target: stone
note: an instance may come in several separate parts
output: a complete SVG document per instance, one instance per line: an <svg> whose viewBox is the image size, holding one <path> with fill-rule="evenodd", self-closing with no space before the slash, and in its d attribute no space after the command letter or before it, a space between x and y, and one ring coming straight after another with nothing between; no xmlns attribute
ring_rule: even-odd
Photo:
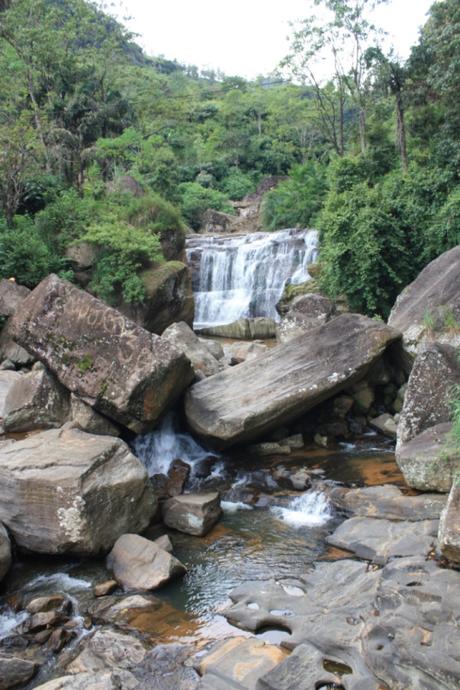
<svg viewBox="0 0 460 690"><path fill-rule="evenodd" d="M238 342L227 344L224 347L225 357L229 365L234 366L248 360L253 359L263 354L267 351L267 345L261 341L253 341L251 342Z"/></svg>
<svg viewBox="0 0 460 690"><path fill-rule="evenodd" d="M344 314L300 337L270 350L266 354L220 373L192 386L186 395L185 409L188 422L194 432L211 442L217 447L226 447L240 442L254 440L282 425L298 419L309 410L364 377L369 367L399 335L380 322L357 314Z"/></svg>
<svg viewBox="0 0 460 690"><path fill-rule="evenodd" d="M139 687L137 682L133 675L126 671L105 671L97 673L80 673L73 675L66 675L47 682L36 687L36 690L90 690L121 690L135 690Z"/></svg>
<svg viewBox="0 0 460 690"><path fill-rule="evenodd" d="M389 325L403 333L403 363L408 371L417 355L432 341L458 348L460 344L460 245L443 254L427 265L413 282L404 289L397 299L389 318Z"/></svg>
<svg viewBox="0 0 460 690"><path fill-rule="evenodd" d="M144 301L140 304L134 304L122 303L119 308L122 313L137 324L148 331L159 335L163 333L166 328L175 322L184 322L191 326L194 318L194 300L190 273L188 266L179 261L170 261L147 270L141 276L146 295Z"/></svg>
<svg viewBox="0 0 460 690"><path fill-rule="evenodd" d="M118 537L128 531L136 532L145 529L156 509L156 504L145 468L124 442L117 438L87 434L77 429L67 426L59 430L49 430L19 441L8 441L0 447L0 518L8 528L18 546L33 552L49 554L72 553L86 555L108 552Z"/></svg>
<svg viewBox="0 0 460 690"><path fill-rule="evenodd" d="M115 543L107 558L107 567L113 571L115 578L125 591L140 590L146 591L156 589L179 576L185 574L186 570L182 563L156 543L135 534L123 534Z"/></svg>
<svg viewBox="0 0 460 690"><path fill-rule="evenodd" d="M60 593L56 595L44 596L36 597L28 602L26 609L30 614L34 614L52 611L56 609L70 611L72 605L70 599Z"/></svg>
<svg viewBox="0 0 460 690"><path fill-rule="evenodd" d="M162 549L168 552L169 553L173 553L173 545L169 536L165 534L155 539L154 540L155 545L156 544Z"/></svg>
<svg viewBox="0 0 460 690"><path fill-rule="evenodd" d="M292 450L288 444L284 444L275 442L264 442L262 443L254 444L249 446L248 450L251 454L256 455L261 457L270 456L283 455L287 455L291 454Z"/></svg>
<svg viewBox="0 0 460 690"><path fill-rule="evenodd" d="M166 495L170 497L176 496L182 494L187 481L190 475L191 469L190 465L179 459L175 459L171 465L168 471L166 486Z"/></svg>
<svg viewBox="0 0 460 690"><path fill-rule="evenodd" d="M446 506L442 514L439 527L438 540L440 550L442 555L451 563L460 568L460 480L458 480L452 485Z"/></svg>
<svg viewBox="0 0 460 690"><path fill-rule="evenodd" d="M199 342L207 348L213 357L219 361L223 359L225 355L223 346L217 341L209 338L203 337L199 337Z"/></svg>
<svg viewBox="0 0 460 690"><path fill-rule="evenodd" d="M184 322L180 322L171 324L162 334L162 338L168 341L178 350L184 353L186 357L190 360L196 379L200 380L217 373L222 370L222 366L209 351L209 348L204 345L190 327Z"/></svg>
<svg viewBox="0 0 460 690"><path fill-rule="evenodd" d="M353 398L356 407L359 413L365 414L368 413L374 402L375 398L374 390L372 389L367 381L361 381L354 385L350 394Z"/></svg>
<svg viewBox="0 0 460 690"><path fill-rule="evenodd" d="M279 342L284 343L327 322L336 315L336 311L335 304L329 299L319 294L312 293L308 295L302 295L294 298L290 305L287 313L277 325L276 332L276 337Z"/></svg>
<svg viewBox="0 0 460 690"><path fill-rule="evenodd" d="M2 279L0 282L0 317L8 317L13 315L22 302L28 295L30 291L27 287L19 285L13 280Z"/></svg>
<svg viewBox="0 0 460 690"><path fill-rule="evenodd" d="M12 553L10 540L7 531L2 523L0 523L0 582L5 576L9 570L12 562Z"/></svg>
<svg viewBox="0 0 460 690"><path fill-rule="evenodd" d="M70 245L66 250L65 256L70 262L75 270L79 272L91 269L95 264L98 257L98 253L95 245L85 242L78 242L80 243Z"/></svg>
<svg viewBox="0 0 460 690"><path fill-rule="evenodd" d="M108 419L99 413L73 393L70 396L70 420L83 431L93 434L119 436L120 432L117 426Z"/></svg>
<svg viewBox="0 0 460 690"><path fill-rule="evenodd" d="M102 597L110 594L118 588L118 581L111 579L106 581L99 583L94 586L93 592L95 597Z"/></svg>
<svg viewBox="0 0 460 690"><path fill-rule="evenodd" d="M32 355L14 341L12 333L11 316L7 321L0 333L0 360L8 360L18 367L24 367L29 366L34 363L35 359Z"/></svg>
<svg viewBox="0 0 460 690"><path fill-rule="evenodd" d="M447 423L434 426L423 432L410 441L397 448L396 455L396 461L408 485L413 488L422 491L430 491L449 492L456 473L460 472L460 453L452 444L450 437L452 430L452 425Z"/></svg>
<svg viewBox="0 0 460 690"><path fill-rule="evenodd" d="M460 386L460 365L456 350L448 346L442 346L437 342L427 346L425 350L416 356L414 363L404 395L404 404L402 408L400 422L398 426L397 444L398 448L429 428L440 424L450 422L452 413L452 400L456 386Z"/></svg>
<svg viewBox="0 0 460 690"><path fill-rule="evenodd" d="M22 303L20 312L13 316L12 326L16 340L41 360L65 387L103 414L139 434L152 429L162 414L178 398L193 376L189 361L167 342L139 327L99 300L54 275L50 275L40 283Z"/></svg>
<svg viewBox="0 0 460 690"><path fill-rule="evenodd" d="M227 233L232 223L235 221L235 217L229 214L218 211L209 208L203 215L201 224L200 233L208 233L212 234L221 233Z"/></svg>
<svg viewBox="0 0 460 690"><path fill-rule="evenodd" d="M162 505L163 521L167 526L178 531L197 536L204 536L209 532L219 519L222 513L220 505L220 497L218 491L205 494L188 494L171 498Z"/></svg>
<svg viewBox="0 0 460 690"><path fill-rule="evenodd" d="M329 498L339 509L355 516L412 521L439 519L440 515L446 504L445 496L438 494L425 494L414 496L406 495L396 485L385 485L381 486L373 486L362 488L349 488L341 486L334 486L328 493Z"/></svg>
<svg viewBox="0 0 460 690"><path fill-rule="evenodd" d="M38 665L32 661L27 660L1 651L0 656L0 690L4 690L26 684L36 673L38 669Z"/></svg>
<svg viewBox="0 0 460 690"><path fill-rule="evenodd" d="M69 673L96 672L115 668L129 670L142 662L148 652L141 641L130 635L109 629L98 629L89 639L78 656L65 668Z"/></svg>
<svg viewBox="0 0 460 690"><path fill-rule="evenodd" d="M388 413L384 413L373 419L369 420L369 425L374 429L386 436L393 439L396 439L397 431L397 426L393 417Z"/></svg>
<svg viewBox="0 0 460 690"><path fill-rule="evenodd" d="M202 328L198 330L199 334L214 337L232 338L238 340L262 340L276 338L276 322L266 317L247 318L243 317L232 323L223 325Z"/></svg>
<svg viewBox="0 0 460 690"><path fill-rule="evenodd" d="M354 553L360 558L369 560L377 564L385 564L389 559L397 557L421 555L426 556L433 547L439 524L439 520L425 520L416 522L406 521L393 522L389 520L364 517L353 517L342 523L326 540L331 545Z"/></svg>
<svg viewBox="0 0 460 690"><path fill-rule="evenodd" d="M7 432L25 432L40 429L59 428L69 419L70 404L68 391L40 364L30 372L24 375L9 389L4 406L4 427Z"/></svg>
<svg viewBox="0 0 460 690"><path fill-rule="evenodd" d="M235 637L216 643L206 655L200 658L197 667L200 675L204 678L198 690L233 690L237 688L254 689L258 678L272 669L284 659L286 655L278 646L267 644L261 640L250 638Z"/></svg>
<svg viewBox="0 0 460 690"><path fill-rule="evenodd" d="M21 373L14 371L0 371L0 419L3 419L5 414L5 403L9 392L13 387L17 383L21 380L23 376Z"/></svg>

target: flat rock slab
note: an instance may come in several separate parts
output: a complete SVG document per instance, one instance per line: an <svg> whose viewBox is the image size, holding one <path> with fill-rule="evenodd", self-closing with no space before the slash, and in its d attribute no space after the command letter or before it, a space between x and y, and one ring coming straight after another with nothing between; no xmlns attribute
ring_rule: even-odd
<svg viewBox="0 0 460 690"><path fill-rule="evenodd" d="M399 337L398 333L381 322L356 314L344 314L304 335L270 350L266 354L193 385L186 397L186 413L189 424L196 433L222 447L257 438L265 433L299 417L318 404L364 376L370 366L384 351L388 345Z"/></svg>
<svg viewBox="0 0 460 690"><path fill-rule="evenodd" d="M22 303L21 308L13 317L11 328L15 340L45 364L65 387L104 414L139 434L152 429L163 412L176 400L191 381L193 373L188 359L168 342L140 327L106 304L54 275L50 275L38 285Z"/></svg>
<svg viewBox="0 0 460 690"><path fill-rule="evenodd" d="M442 514L439 529L438 539L440 551L447 560L459 567L460 567L460 483L455 483L450 492L446 507Z"/></svg>
<svg viewBox="0 0 460 690"><path fill-rule="evenodd" d="M65 553L94 554L109 551L118 537L127 531L136 532L144 530L156 509L156 504L145 467L130 451L126 443L114 437L91 435L67 426L62 429L45 431L18 442L10 441L0 446L0 519L8 528L18 545L31 551L49 554Z"/></svg>
<svg viewBox="0 0 460 690"><path fill-rule="evenodd" d="M175 578L185 574L186 569L181 562L156 543L135 534L126 534L119 537L107 558L107 565L113 572L116 579L125 591L136 590L153 590L158 588Z"/></svg>
<svg viewBox="0 0 460 690"><path fill-rule="evenodd" d="M353 489L342 487L333 487L328 496L336 506L356 516L393 520L401 520L414 521L439 519L440 515L446 504L445 496L437 494L425 494L417 496L407 496L397 487L392 485L370 487Z"/></svg>
<svg viewBox="0 0 460 690"><path fill-rule="evenodd" d="M174 497L166 501L162 507L164 523L169 527L185 533L197 536L204 536L209 532L219 519L222 513L220 505L220 496L218 492L213 492L205 494L187 494Z"/></svg>
<svg viewBox="0 0 460 690"><path fill-rule="evenodd" d="M390 558L420 555L426 556L434 545L439 525L438 520L426 520L417 522L401 521L394 521L362 517L354 517L341 524L326 540L331 545L354 553L360 558L367 559L377 564L385 564Z"/></svg>

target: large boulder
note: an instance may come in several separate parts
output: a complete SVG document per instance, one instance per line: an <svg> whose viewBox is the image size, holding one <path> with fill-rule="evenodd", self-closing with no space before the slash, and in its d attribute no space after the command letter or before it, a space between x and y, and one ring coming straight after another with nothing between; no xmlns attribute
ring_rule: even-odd
<svg viewBox="0 0 460 690"><path fill-rule="evenodd" d="M438 537L439 547L442 554L448 561L460 568L460 481L452 486L446 506L441 516Z"/></svg>
<svg viewBox="0 0 460 690"><path fill-rule="evenodd" d="M69 392L49 374L41 363L37 363L32 371L20 377L10 389L5 401L4 412L4 427L6 432L18 432L61 427L68 419L70 409Z"/></svg>
<svg viewBox="0 0 460 690"><path fill-rule="evenodd" d="M22 302L30 292L28 288L18 285L12 280L2 279L0 285L0 361L7 359L20 366L33 362L31 355L13 341L10 331L8 317L12 316ZM2 326L2 319L7 319L6 324Z"/></svg>
<svg viewBox="0 0 460 690"><path fill-rule="evenodd" d="M404 403L397 431L398 448L409 441L422 432L435 425L450 422L452 413L452 400L456 386L460 385L460 363L455 349L451 347L433 343L416 357L404 396Z"/></svg>
<svg viewBox="0 0 460 690"><path fill-rule="evenodd" d="M12 441L3 443L0 448L0 519L7 527L19 546L34 552L52 554L62 553L95 554L109 551L116 539L125 532L140 532L147 526L156 509L156 504L145 468L122 440L113 437L90 435L68 425L62 429L45 431L18 442Z"/></svg>
<svg viewBox="0 0 460 690"><path fill-rule="evenodd" d="M83 431L93 434L120 436L120 429L108 419L99 413L75 395L71 393L70 400L70 420Z"/></svg>
<svg viewBox="0 0 460 690"><path fill-rule="evenodd" d="M142 433L151 429L165 410L172 405L192 379L193 373L188 359L169 343L141 328L104 303L54 275L50 275L23 301L20 311L13 316L12 325L16 341L35 355L52 371L64 386L102 413L138 433Z"/></svg>
<svg viewBox="0 0 460 690"><path fill-rule="evenodd" d="M208 327L199 329L199 333L214 337L222 337L243 340L271 339L276 337L276 323L271 318L264 317L247 318L243 317L229 324Z"/></svg>
<svg viewBox="0 0 460 690"><path fill-rule="evenodd" d="M186 355L191 362L195 375L196 379L200 380L207 377L215 374L222 370L223 366L211 353L209 349L185 322L178 322L170 325L162 334L162 338L167 340L175 347Z"/></svg>
<svg viewBox="0 0 460 690"><path fill-rule="evenodd" d="M0 419L3 419L5 412L5 404L9 391L21 380L23 375L18 372L14 371L6 371L1 370L0 373Z"/></svg>
<svg viewBox="0 0 460 690"><path fill-rule="evenodd" d="M28 295L30 291L27 287L18 285L14 280L1 279L0 282L0 317L8 317L14 314L17 309L22 302Z"/></svg>
<svg viewBox="0 0 460 690"><path fill-rule="evenodd" d="M4 577L7 573L11 565L12 560L11 545L9 537L4 525L0 522L0 582Z"/></svg>
<svg viewBox="0 0 460 690"><path fill-rule="evenodd" d="M304 335L270 350L266 354L193 385L186 397L186 413L189 424L195 432L222 447L257 438L268 432L300 417L306 412L356 381L364 377L371 364L382 354L388 345L399 337L398 333L381 322L356 314L344 314Z"/></svg>
<svg viewBox="0 0 460 690"><path fill-rule="evenodd" d="M209 532L219 519L222 513L220 505L220 497L218 492L213 492L206 494L188 494L171 498L164 503L162 508L164 523L169 527L185 533L197 536L204 536Z"/></svg>
<svg viewBox="0 0 460 690"><path fill-rule="evenodd" d="M193 325L194 313L194 300L190 272L186 265L178 261L170 261L158 267L149 269L141 275L146 295L144 301L140 304L122 304L119 309L125 315L150 332L160 334L171 324L177 321L183 321L190 325Z"/></svg>
<svg viewBox="0 0 460 690"><path fill-rule="evenodd" d="M115 578L125 591L136 590L142 590L146 591L157 589L171 580L185 573L186 569L181 562L156 543L136 534L124 534L117 540L107 558L107 567L113 571Z"/></svg>
<svg viewBox="0 0 460 690"><path fill-rule="evenodd" d="M388 324L403 333L404 363L409 370L416 355L421 352L426 344L435 341L455 347L460 347L460 245L443 254L426 266L416 279L400 293L390 315Z"/></svg>
<svg viewBox="0 0 460 690"><path fill-rule="evenodd" d="M336 308L334 303L329 299L319 294L313 294L296 297L292 302L287 313L277 325L276 334L277 340L282 343L290 340L327 322L336 315Z"/></svg>

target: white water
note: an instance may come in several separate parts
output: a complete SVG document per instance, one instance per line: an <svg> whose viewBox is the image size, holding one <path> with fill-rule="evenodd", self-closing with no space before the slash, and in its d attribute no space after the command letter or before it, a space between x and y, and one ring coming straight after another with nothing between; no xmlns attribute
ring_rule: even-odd
<svg viewBox="0 0 460 690"><path fill-rule="evenodd" d="M295 498L290 502L289 507L273 506L270 511L279 519L291 526L296 528L314 526L320 526L326 523L332 516L331 508L326 497L322 492L315 491L311 491Z"/></svg>
<svg viewBox="0 0 460 690"><path fill-rule="evenodd" d="M55 573L48 575L41 575L34 578L27 583L26 588L28 590L37 588L41 588L44 586L56 588L56 590L66 593L73 591L88 589L91 589L92 583L86 579L72 577L65 573Z"/></svg>
<svg viewBox="0 0 460 690"><path fill-rule="evenodd" d="M209 237L201 236L190 238L187 243L187 256L192 269L195 300L195 328L200 328L230 323L242 317L264 316L278 320L276 306L287 283L298 284L309 280L308 265L316 260L318 252L318 233L314 230L288 229L269 233L254 233L242 236Z"/></svg>
<svg viewBox="0 0 460 690"><path fill-rule="evenodd" d="M134 442L134 453L145 465L150 476L157 474L167 474L170 467L174 460L180 459L191 466L193 476L193 468L199 462L211 457L218 457L217 454L205 449L188 433L176 432L175 427L174 417L171 413L166 416L158 429L145 435L137 436Z"/></svg>
<svg viewBox="0 0 460 690"><path fill-rule="evenodd" d="M16 613L11 609L7 606L0 614L0 641L6 638L20 625L25 622L29 616L28 612L23 611Z"/></svg>
<svg viewBox="0 0 460 690"><path fill-rule="evenodd" d="M221 507L224 513L233 514L240 511L248 511L253 510L253 507L240 501L235 502L229 501L221 501Z"/></svg>

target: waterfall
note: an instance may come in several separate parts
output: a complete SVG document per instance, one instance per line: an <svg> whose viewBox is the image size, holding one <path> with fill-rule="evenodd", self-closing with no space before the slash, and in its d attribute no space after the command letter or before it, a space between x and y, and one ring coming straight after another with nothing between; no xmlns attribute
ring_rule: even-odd
<svg viewBox="0 0 460 690"><path fill-rule="evenodd" d="M234 236L210 236L202 235L187 239L187 257L192 270L195 299L195 329L231 323L242 317L264 316L277 320L276 306L287 283L298 284L309 280L308 265L316 261L318 250L318 233L314 230L287 229L282 231Z"/></svg>

